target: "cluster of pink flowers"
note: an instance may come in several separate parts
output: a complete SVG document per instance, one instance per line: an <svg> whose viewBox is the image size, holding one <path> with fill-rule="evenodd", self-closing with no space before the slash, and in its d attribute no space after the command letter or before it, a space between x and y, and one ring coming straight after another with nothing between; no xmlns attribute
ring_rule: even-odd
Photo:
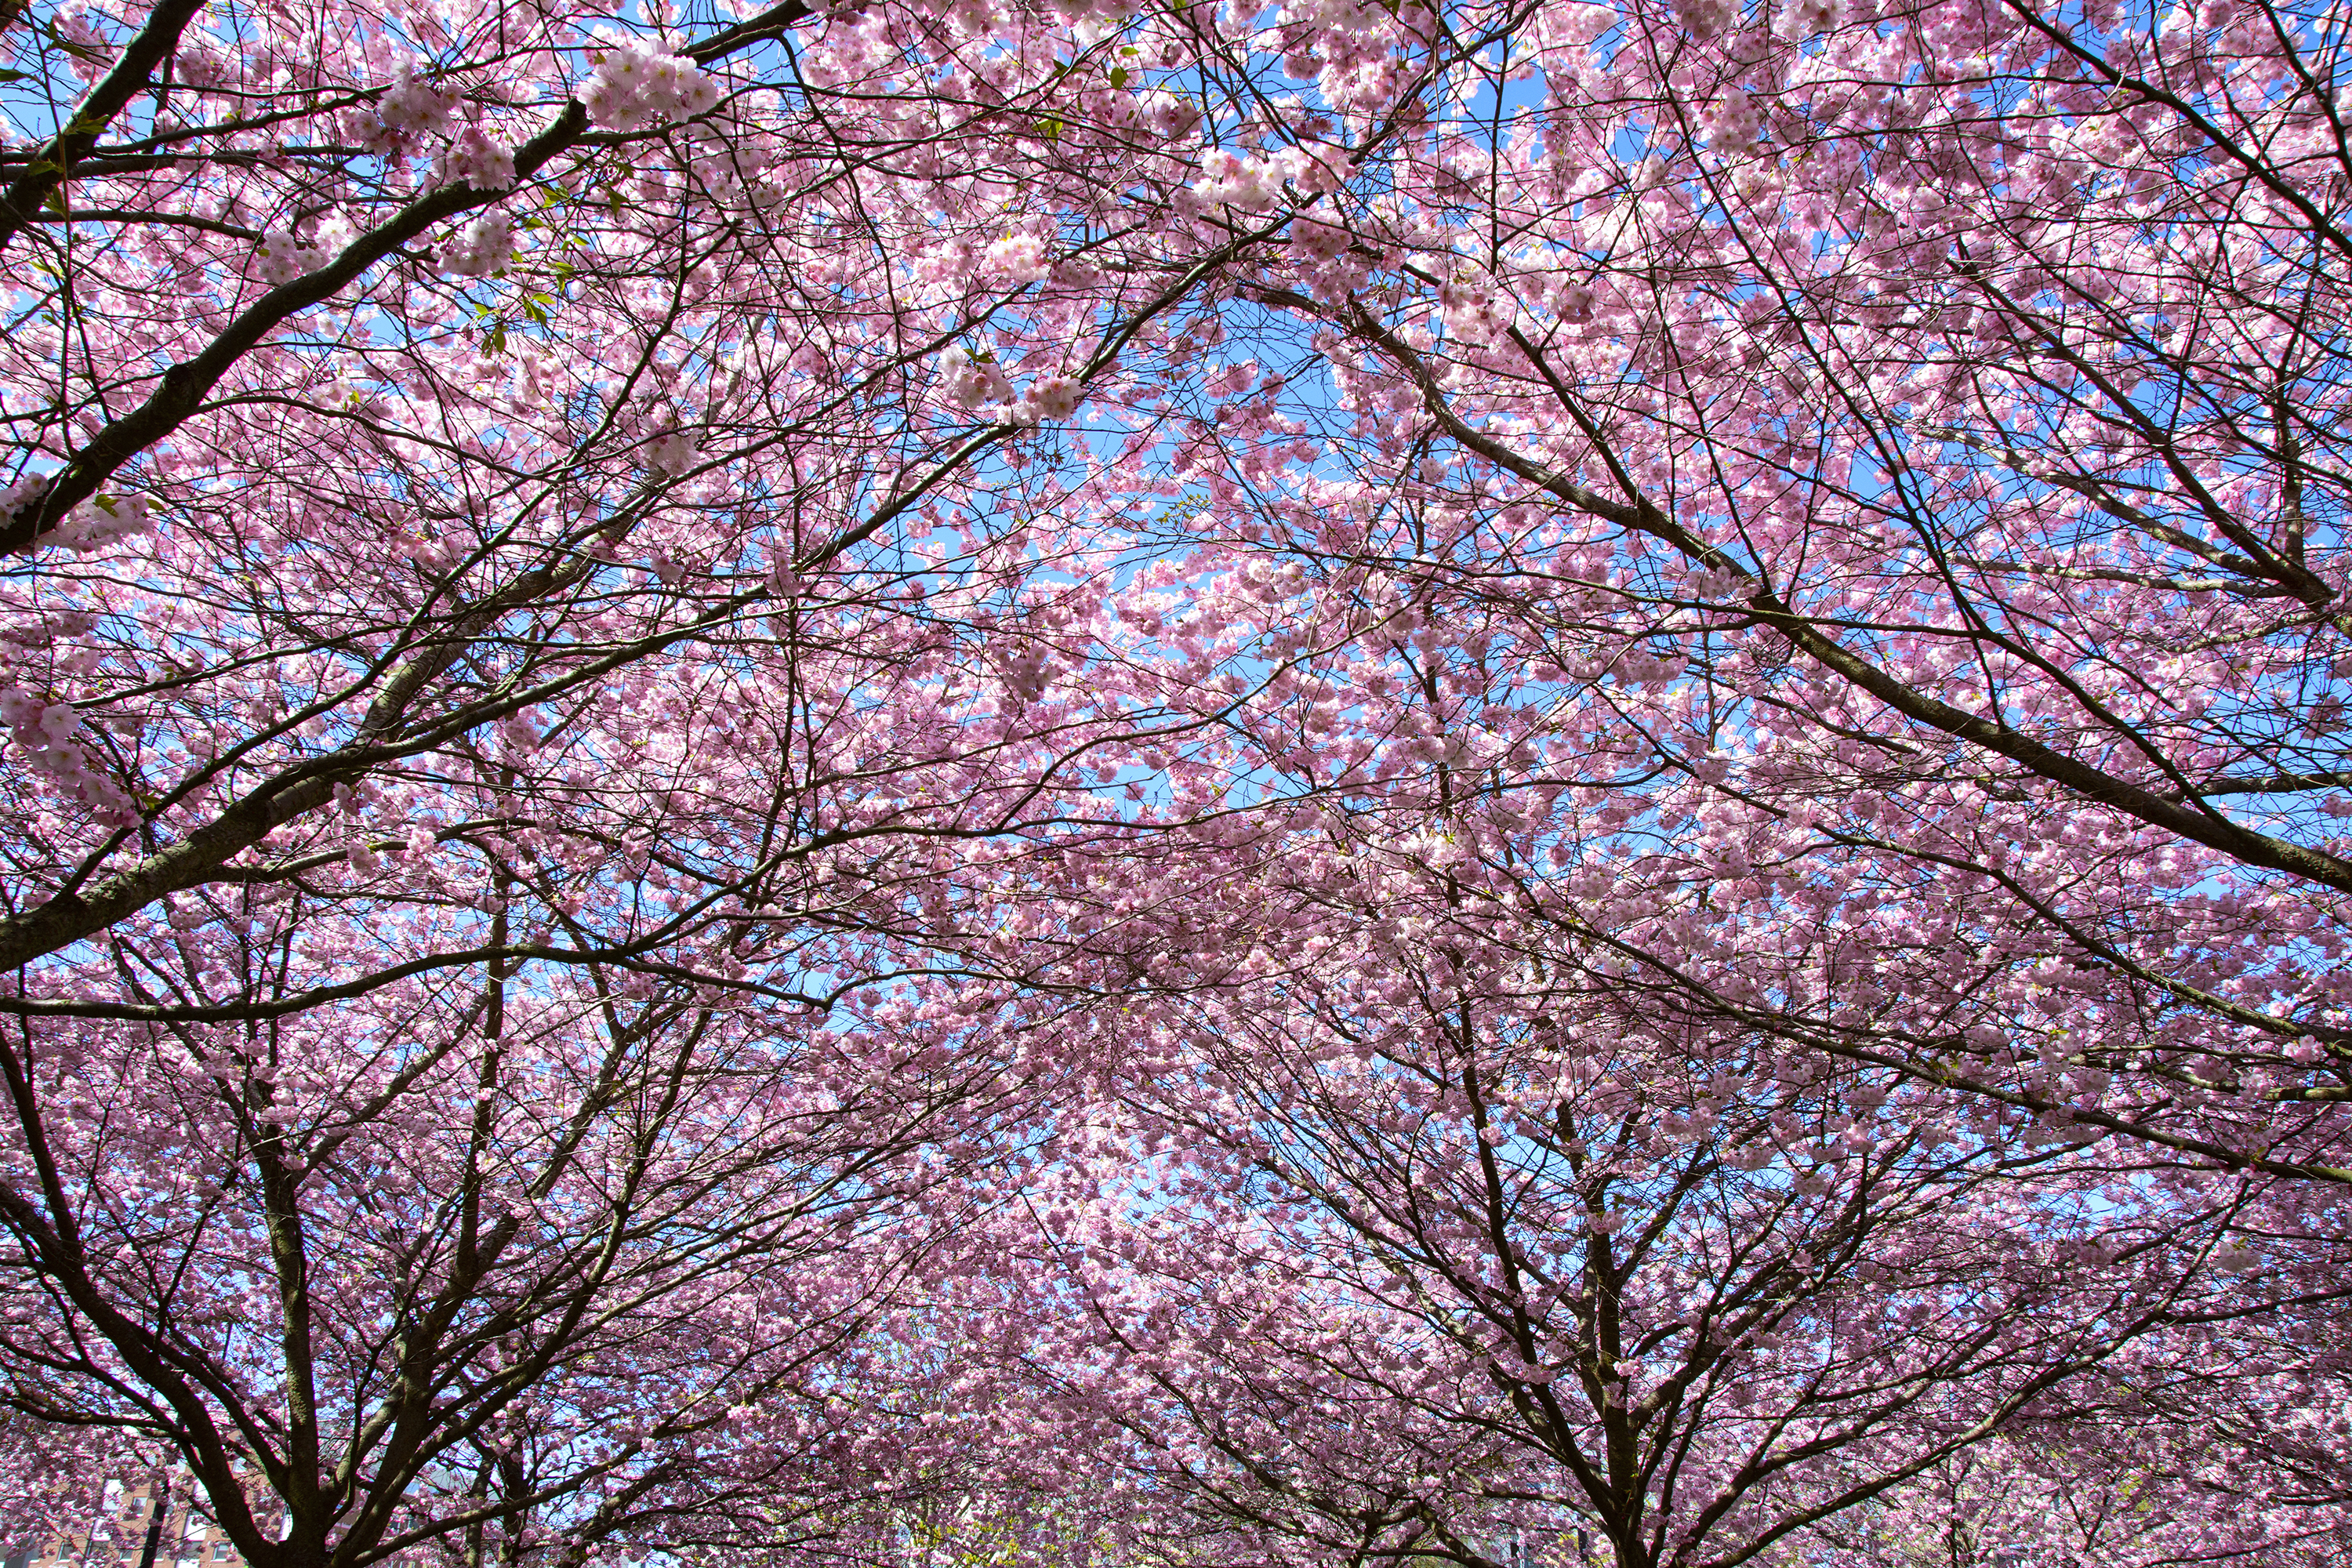
<svg viewBox="0 0 2352 1568"><path fill-rule="evenodd" d="M646 465L658 474L674 478L687 473L704 458L703 450L691 435L682 430L672 429L652 439L646 448Z"/></svg>
<svg viewBox="0 0 2352 1568"><path fill-rule="evenodd" d="M1009 236L992 244L985 253L985 260L991 270L1008 282L1018 284L1037 281L1048 276L1053 263L1046 242L1039 237L1026 234Z"/></svg>
<svg viewBox="0 0 2352 1568"><path fill-rule="evenodd" d="M709 113L719 105L723 93L717 80L687 58L625 43L604 46L589 85L580 97L593 125L625 132L655 129Z"/></svg>
<svg viewBox="0 0 2352 1568"><path fill-rule="evenodd" d="M1739 19L1740 6L1738 0L1680 0L1675 8L1675 16L1695 37L1704 40L1718 37L1736 25Z"/></svg>
<svg viewBox="0 0 2352 1568"><path fill-rule="evenodd" d="M1010 401L1013 395L1012 385L993 354L976 355L961 345L952 345L941 353L939 361L940 386L945 397L966 409L985 404Z"/></svg>
<svg viewBox="0 0 2352 1568"><path fill-rule="evenodd" d="M495 212L471 221L439 251L439 269L454 276L473 277L492 276L504 270L514 256L512 220L504 212Z"/></svg>
<svg viewBox="0 0 2352 1568"><path fill-rule="evenodd" d="M320 250L293 234L280 231L265 233L255 247L254 273L264 284L274 287L289 281L316 268L324 258Z"/></svg>
<svg viewBox="0 0 2352 1568"><path fill-rule="evenodd" d="M502 191L513 188L517 181L512 149L492 141L480 125L469 125L454 136L435 158L430 183L435 185L463 183L481 191Z"/></svg>
<svg viewBox="0 0 2352 1568"><path fill-rule="evenodd" d="M1347 171L1335 149L1293 145L1259 157L1245 157L1223 150L1213 151L1202 159L1200 177L1192 185L1191 195L1203 205L1231 205L1245 211L1263 211L1295 198L1305 199L1337 190Z"/></svg>
<svg viewBox="0 0 2352 1568"><path fill-rule="evenodd" d="M38 694L13 685L0 684L0 721L7 724L18 757L102 821L112 826L128 826L138 819L129 794L76 739L83 731L79 712L69 704L47 700Z"/></svg>

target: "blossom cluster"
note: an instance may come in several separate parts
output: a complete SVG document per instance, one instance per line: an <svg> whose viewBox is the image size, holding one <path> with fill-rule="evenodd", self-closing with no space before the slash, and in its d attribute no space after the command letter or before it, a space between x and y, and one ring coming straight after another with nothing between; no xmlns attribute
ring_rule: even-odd
<svg viewBox="0 0 2352 1568"><path fill-rule="evenodd" d="M0 717L28 764L85 806L100 820L120 827L138 820L129 794L115 780L96 765L88 749L76 740L82 728L79 712L70 704L47 700L37 693L12 684L0 684Z"/></svg>
<svg viewBox="0 0 2352 1568"><path fill-rule="evenodd" d="M1763 126L1763 114L1753 95L1742 89L1735 88L1727 89L1707 105L1702 116L1709 143L1718 152L1737 151L1754 144Z"/></svg>
<svg viewBox="0 0 2352 1568"><path fill-rule="evenodd" d="M1045 242L1034 234L1009 235L992 245L986 252L986 259L992 270L1007 281L1022 284L1041 280L1050 274L1052 261Z"/></svg>
<svg viewBox="0 0 2352 1568"><path fill-rule="evenodd" d="M371 152L392 152L446 130L457 103L456 94L419 76L413 61L403 67L371 106L345 110L341 118L341 132L354 143Z"/></svg>
<svg viewBox="0 0 2352 1568"><path fill-rule="evenodd" d="M1727 31L1738 23L1739 13L1738 0L1681 0L1675 8L1677 18L1695 37L1704 40L1716 38Z"/></svg>
<svg viewBox="0 0 2352 1568"><path fill-rule="evenodd" d="M325 259L320 250L297 236L284 231L265 232L255 249L254 274L267 286L277 287L314 270Z"/></svg>
<svg viewBox="0 0 2352 1568"><path fill-rule="evenodd" d="M84 552L147 531L152 524L152 503L146 495L103 493L71 509L64 519L44 535L45 542ZM5 522L47 490L47 478L27 476L0 489L0 522Z"/></svg>
<svg viewBox="0 0 2352 1568"><path fill-rule="evenodd" d="M1058 374L1041 376L1032 383L1026 394L1016 398L1012 383L993 355L977 356L959 344L943 351L939 359L939 387L948 400L966 409L996 404L1000 416L1015 423L1032 424L1044 420L1064 420L1072 416L1084 401L1085 384L1078 377Z"/></svg>
<svg viewBox="0 0 2352 1568"><path fill-rule="evenodd" d="M475 277L490 276L503 271L512 259L514 249L510 217L501 212L494 212L474 221L440 252L439 269L454 276Z"/></svg>
<svg viewBox="0 0 2352 1568"><path fill-rule="evenodd" d="M493 142L478 125L468 125L449 142L435 160L430 184L435 186L463 184L486 192L511 189L518 181L512 149Z"/></svg>
<svg viewBox="0 0 2352 1568"><path fill-rule="evenodd" d="M1790 0L1776 18L1776 30L1785 38L1792 42L1802 42L1836 27L1843 19L1843 6L1839 0Z"/></svg>
<svg viewBox="0 0 2352 1568"><path fill-rule="evenodd" d="M606 48L582 100L593 124L612 131L632 132L654 129L708 113L719 105L722 94L718 81L686 58L624 44Z"/></svg>
<svg viewBox="0 0 2352 1568"><path fill-rule="evenodd" d="M1189 194L1203 206L1228 205L1244 211L1264 211L1293 200L1310 198L1338 189L1344 176L1345 163L1336 149L1292 145L1263 157L1244 157L1220 148L1202 159L1201 174Z"/></svg>
<svg viewBox="0 0 2352 1568"><path fill-rule="evenodd" d="M71 510L53 536L56 542L77 550L87 551L145 531L152 525L151 504L146 495L101 495Z"/></svg>
<svg viewBox="0 0 2352 1568"><path fill-rule="evenodd" d="M665 477L675 478L684 475L703 460L705 454L699 444L685 431L673 428L656 437L648 443L646 451L646 465L655 472Z"/></svg>
<svg viewBox="0 0 2352 1568"><path fill-rule="evenodd" d="M940 384L942 393L952 402L969 409L987 403L1008 401L1013 397L1013 387L992 353L976 356L959 344L947 349L940 355Z"/></svg>
<svg viewBox="0 0 2352 1568"><path fill-rule="evenodd" d="M1052 375L1040 378L1033 384L1025 401L1026 407L1038 418L1059 420L1068 418L1074 415L1083 400L1085 387L1077 379L1065 375Z"/></svg>

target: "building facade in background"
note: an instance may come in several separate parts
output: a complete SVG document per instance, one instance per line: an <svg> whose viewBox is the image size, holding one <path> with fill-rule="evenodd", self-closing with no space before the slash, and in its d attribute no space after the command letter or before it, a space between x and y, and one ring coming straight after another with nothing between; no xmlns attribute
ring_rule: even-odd
<svg viewBox="0 0 2352 1568"><path fill-rule="evenodd" d="M162 1494L162 1522L156 1536L155 1568L206 1568L242 1564L245 1561L217 1526L194 1508L185 1484L165 1488L161 1478L152 1476L133 1481L110 1480L89 1525L78 1532L26 1541L6 1539L4 1568L133 1568L142 1561Z"/></svg>

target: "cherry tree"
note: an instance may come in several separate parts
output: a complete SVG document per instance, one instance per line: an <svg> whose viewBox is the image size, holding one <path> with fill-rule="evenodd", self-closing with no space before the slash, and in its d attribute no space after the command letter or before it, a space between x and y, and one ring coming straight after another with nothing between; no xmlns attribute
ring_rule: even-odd
<svg viewBox="0 0 2352 1568"><path fill-rule="evenodd" d="M762 1548L835 1532L887 1461L845 1451L856 1433L831 1412L869 1356L873 1319L959 1207L950 1177L973 1164L972 1118L1009 1124L1040 1102L1033 1079L907 1004L846 1024L768 1005L716 1005L677 984L632 995L599 970L575 987L391 987L361 1007L313 1011L266 1032L122 1025L136 1047L92 1032L42 1057L45 1187L71 1229L25 1215L4 1340L16 1408L59 1428L108 1427L161 1441L185 1461L239 1551L362 1562L436 1541L512 1561L627 1541L711 1539L714 1515L740 1514Z"/></svg>
<svg viewBox="0 0 2352 1568"><path fill-rule="evenodd" d="M1337 126L1297 110L1289 149L1214 163L1187 205L1210 234L1289 216L1291 247L1239 286L1171 462L1207 501L1191 522L1356 633L1276 671L1249 735L1264 768L1328 787L1331 802L1254 841L1296 884L1242 878L1220 897L1125 886L1069 942L1076 963L1123 963L1157 998L1235 994L1132 1068L1107 1161L1038 1202L1046 1243L1030 1351L1097 1426L1144 1445L1138 1473L1197 1489L1265 1554L1499 1554L1519 1503L1575 1510L1620 1558L1674 1553L1722 1494L1678 1511L1568 1417L1522 1415L1497 1346L1445 1344L1454 1316L1492 1323L1511 1240L1449 1259L1428 1238L1517 1192L1465 1133L1419 1165L1379 1139L1444 1101L1459 1062L1382 1058L1344 1118L1323 1100L1377 1030L1339 1026L1486 963L1539 978L1563 1072L1590 1058L1621 1094L1682 1078L1644 1116L1710 1138L1727 1104L1771 1122L1772 1095L1853 1084L1815 1133L1833 1162L1921 1136L1983 1161L1963 1278L2117 1293L2145 1314L2075 1303L2116 1337L2004 1384L2015 1363L1916 1364L1919 1402L1848 1454L1792 1457L1786 1488L1728 1489L1723 1553L1826 1551L1830 1523L1894 1508L2006 1428L2074 1450L2032 1472L2179 1510L2182 1532L2127 1546L2096 1522L2031 1532L2035 1550L2324 1553L2340 1514L2325 1438L2279 1453L2279 1506L2217 1485L2216 1432L2263 1430L2333 1364L2307 1343L2260 1363L2283 1386L2215 1384L2118 1426L2101 1415L2197 1365L2228 1322L2340 1334L2341 1233L2323 1188L2344 1180L2335 731L2339 465L2332 214L2343 190L2330 12L2063 16L1969 5L1747 13L1613 6L1447 15L1493 46L1454 73L1453 94L1369 172L1310 191L1287 176ZM1450 890L1391 905L1363 890L1364 866L1402 852ZM1498 1479L1496 1427L1559 1461L1572 1483ZM1442 1277L1441 1312L1390 1284L1367 1233ZM1159 1136L1182 1151L1166 1190L1139 1198L1117 1175ZM1391 1379L1372 1346L1401 1342L1440 1391ZM1757 1179L1764 1194L1825 1179L1813 1161ZM1829 1297L1874 1289L1864 1247ZM2109 1220L2169 1239L2110 1248ZM1901 1202L1876 1237L1900 1252ZM1726 1377L1769 1402L1769 1375Z"/></svg>
<svg viewBox="0 0 2352 1568"><path fill-rule="evenodd" d="M956 1215L955 1189L1055 1103L1049 1021L1005 1023L1044 906L1020 897L1034 857L1139 832L1117 778L1138 738L1213 726L1235 698L1113 603L1134 553L1132 458L1155 439L1151 360L1179 353L1202 289L1264 236L1209 244L1153 221L1190 177L1200 99L1174 73L1198 39L1181 15L782 5L742 16L488 7L104 7L30 16L10 32L5 512L5 1011L6 1401L143 1467L156 1447L191 1473L249 1562L362 1563L413 1546L507 1560L660 1543L719 1551L888 1530L859 1489L889 1472L890 1415L842 1423L882 1307Z"/></svg>
<svg viewBox="0 0 2352 1568"><path fill-rule="evenodd" d="M1122 1454L1168 1536L1213 1521L1242 1560L1351 1562L1719 1563L1812 1560L1856 1510L1895 1510L1992 1441L2095 1443L2120 1429L2179 1445L2221 1402L2167 1384L2198 1365L2233 1367L2238 1336L2287 1341L2265 1371L2300 1386L2240 1390L2272 1413L2331 1383L2330 1360L2290 1326L2341 1319L2342 1227L2293 1180L2211 1176L2149 1164L2132 1142L2030 1143L1888 1068L1858 1068L1761 1034L1691 1035L1679 1017L1596 1003L1545 950L1551 931L1510 912L1511 886L1455 846L1347 822L1336 807L1267 848L1263 880L1231 894L1226 976L1139 1021L1105 1020L1129 1042L1129 1066L1034 1185L1003 1249L1035 1271L984 1310L1013 1321L1013 1362L1067 1410L1055 1445ZM2228 1513L2238 1549L2256 1557L2306 1535L2168 1473L2145 1481L2175 1520ZM1490 801L1453 814L1454 837L1501 847L1529 835ZM2315 1496L2305 1508L2326 1533L2341 1510Z"/></svg>
<svg viewBox="0 0 2352 1568"><path fill-rule="evenodd" d="M1490 686L1552 715L1555 771L1625 831L1566 875L1622 984L1704 1026L1754 1026L2065 1126L2125 1132L2202 1162L2341 1181L2343 844L2341 558L2345 141L2336 8L1960 4L1592 5L1447 13L1492 40L1365 174L1305 203L1229 172L1195 183L1196 223L1227 234L1287 212L1290 245L1239 286L1228 329L1255 353L1245 371L1193 384L1214 424L1176 460L1266 548L1384 586L1406 639L1481 626L1423 679ZM1707 863L1708 916L1809 933L1785 954L1722 964L1631 913L1693 894L1648 880L1638 847ZM1433 700L1428 718L1459 735L1463 710ZM1267 462L1306 444L1318 463Z"/></svg>
<svg viewBox="0 0 2352 1568"><path fill-rule="evenodd" d="M2200 1451L2208 1425L2200 1418L2182 1426L2097 1423L1986 1446L1875 1505L1827 1522L1807 1547L1813 1561L1890 1568L1915 1563L2025 1564L2080 1563L2168 1564L2196 1561L2318 1565L2341 1560L2345 1548L2341 1488L2307 1489L2307 1465L2271 1468L2282 1455ZM2307 1413L2280 1405L2264 1415L2289 1428L2309 1422ZM2310 1435L2298 1431L2285 1447L2299 1447Z"/></svg>

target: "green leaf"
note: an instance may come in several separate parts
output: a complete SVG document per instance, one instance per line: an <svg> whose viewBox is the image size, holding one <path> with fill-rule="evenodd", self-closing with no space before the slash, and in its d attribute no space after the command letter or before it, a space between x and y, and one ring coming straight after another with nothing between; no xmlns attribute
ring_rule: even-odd
<svg viewBox="0 0 2352 1568"><path fill-rule="evenodd" d="M1124 87L1129 79L1129 73L1124 67L1113 68L1109 75L1110 83L1116 89Z"/></svg>

